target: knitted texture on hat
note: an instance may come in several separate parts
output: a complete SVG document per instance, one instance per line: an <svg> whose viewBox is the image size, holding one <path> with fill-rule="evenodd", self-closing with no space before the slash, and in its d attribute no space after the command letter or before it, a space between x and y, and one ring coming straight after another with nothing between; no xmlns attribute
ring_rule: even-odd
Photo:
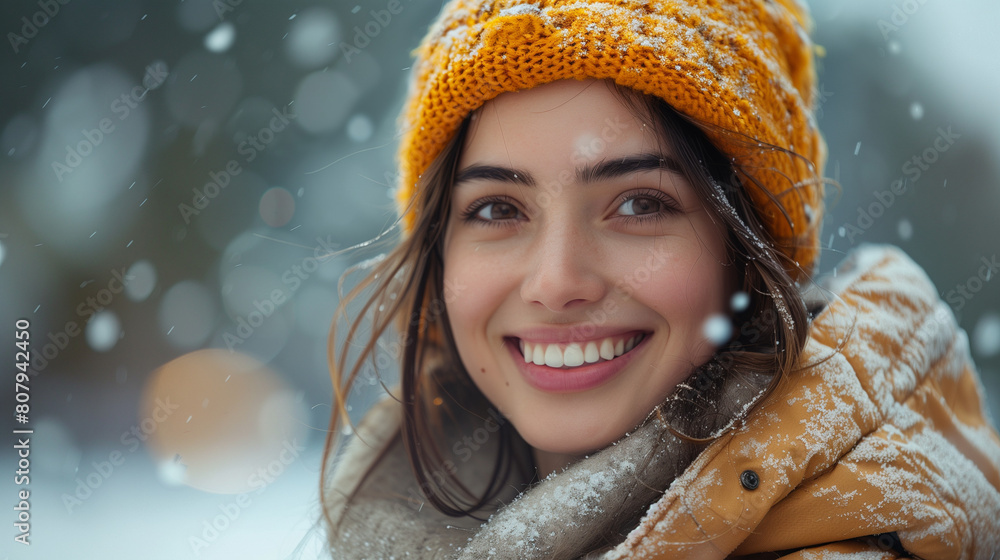
<svg viewBox="0 0 1000 560"><path fill-rule="evenodd" d="M679 112L709 125L703 128L716 147L735 160L750 177L743 177L751 198L779 250L791 259L788 269L794 279L811 272L818 256L823 194L820 179L827 151L813 116L815 80L808 10L797 0L542 0L533 3L514 0L455 0L447 4L418 49L407 98L399 123L402 133L399 155L401 176L396 195L405 231L410 232L421 207L410 207L421 175L442 151L468 114L502 93L526 89L560 79L608 79L635 90L660 97Z"/></svg>

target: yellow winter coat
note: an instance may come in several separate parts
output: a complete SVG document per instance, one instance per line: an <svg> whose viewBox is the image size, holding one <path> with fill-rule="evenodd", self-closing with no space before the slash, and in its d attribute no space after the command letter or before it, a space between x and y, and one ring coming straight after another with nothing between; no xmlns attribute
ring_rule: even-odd
<svg viewBox="0 0 1000 560"><path fill-rule="evenodd" d="M982 390L969 353L967 337L922 270L897 248L869 246L856 250L826 285L832 300L813 322L802 363L815 365L792 374L747 420L706 448L666 490L622 544L602 553L602 558L722 559L731 557L877 559L903 558L988 560L1000 557L1000 438L988 418ZM386 414L384 404L360 425L367 444L351 443L332 484L342 497L358 486L377 457L398 455L398 411ZM357 538L372 517L351 525L345 511L358 505L357 501L333 509L337 533L331 536L334 557L383 557L374 548L367 554L349 554L352 530ZM413 509L401 508L400 517L379 519L378 534L414 523L404 518ZM403 475L398 464L396 474L380 479L385 486ZM365 511L383 511L385 501ZM463 557L437 553L429 558Z"/></svg>
<svg viewBox="0 0 1000 560"><path fill-rule="evenodd" d="M655 558L718 558L776 551L795 551L788 558L843 557L826 554L888 549L856 558L990 559L1000 555L1000 439L988 419L978 378L970 357L967 337L922 270L896 248L865 247L854 255L854 270L840 270L829 288L840 295L815 319L805 351L805 363L827 360L790 377L787 383L739 429L714 443L679 477L620 548L620 557ZM759 485L751 491L740 483L742 473L749 470L759 475ZM851 542L855 537L885 536Z"/></svg>

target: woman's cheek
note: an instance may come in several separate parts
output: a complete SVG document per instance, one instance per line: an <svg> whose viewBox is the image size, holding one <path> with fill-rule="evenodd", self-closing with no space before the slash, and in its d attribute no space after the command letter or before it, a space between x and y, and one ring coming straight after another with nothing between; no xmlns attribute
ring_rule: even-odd
<svg viewBox="0 0 1000 560"><path fill-rule="evenodd" d="M669 251L663 249L649 253L637 270L619 290L628 289L630 297L659 314L670 324L673 331L700 334L706 321L714 315L725 314L728 299L726 277L727 269L712 255L703 251Z"/></svg>
<svg viewBox="0 0 1000 560"><path fill-rule="evenodd" d="M444 287L445 301L452 328L458 338L460 333L483 332L497 296L495 287L490 279L495 277L487 263L479 262L474 252L464 251L455 251L455 254L449 255L444 270Z"/></svg>

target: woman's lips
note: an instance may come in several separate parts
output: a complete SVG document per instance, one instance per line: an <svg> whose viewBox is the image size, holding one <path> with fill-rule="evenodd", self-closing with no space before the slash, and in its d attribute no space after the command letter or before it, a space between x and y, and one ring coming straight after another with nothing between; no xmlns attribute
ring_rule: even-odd
<svg viewBox="0 0 1000 560"><path fill-rule="evenodd" d="M581 343L560 344L524 343L525 348L531 346L533 359L536 347L543 347L546 354L552 353L552 361L545 359L542 366L532 361L526 362L521 350L522 341L515 338L505 338L505 343L517 366L528 383L537 389L548 392L573 392L584 391L604 384L623 370L645 346L652 333L639 332L615 338L614 347L621 343L621 353L615 352L615 356L610 359L600 356L596 362L586 363L586 346L592 343L607 348L604 340ZM571 352L569 357L574 364L580 358L575 349L569 350L574 345L581 347L583 353L584 364L576 366L565 365L566 351ZM560 361L554 356L561 348L563 363L557 367L550 365ZM625 346L631 341L635 345L626 351Z"/></svg>

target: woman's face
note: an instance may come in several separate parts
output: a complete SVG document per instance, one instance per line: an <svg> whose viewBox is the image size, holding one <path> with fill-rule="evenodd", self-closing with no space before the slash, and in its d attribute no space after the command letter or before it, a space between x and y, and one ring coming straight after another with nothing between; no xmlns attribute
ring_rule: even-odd
<svg viewBox="0 0 1000 560"><path fill-rule="evenodd" d="M651 126L636 118L603 81L566 80L496 97L477 112L460 160L444 246L445 303L460 358L474 382L534 449L554 454L580 455L607 446L641 422L696 366L708 360L716 348L704 334L707 319L724 315L733 286L721 226L712 221L692 187L678 171L671 152L657 141Z"/></svg>

